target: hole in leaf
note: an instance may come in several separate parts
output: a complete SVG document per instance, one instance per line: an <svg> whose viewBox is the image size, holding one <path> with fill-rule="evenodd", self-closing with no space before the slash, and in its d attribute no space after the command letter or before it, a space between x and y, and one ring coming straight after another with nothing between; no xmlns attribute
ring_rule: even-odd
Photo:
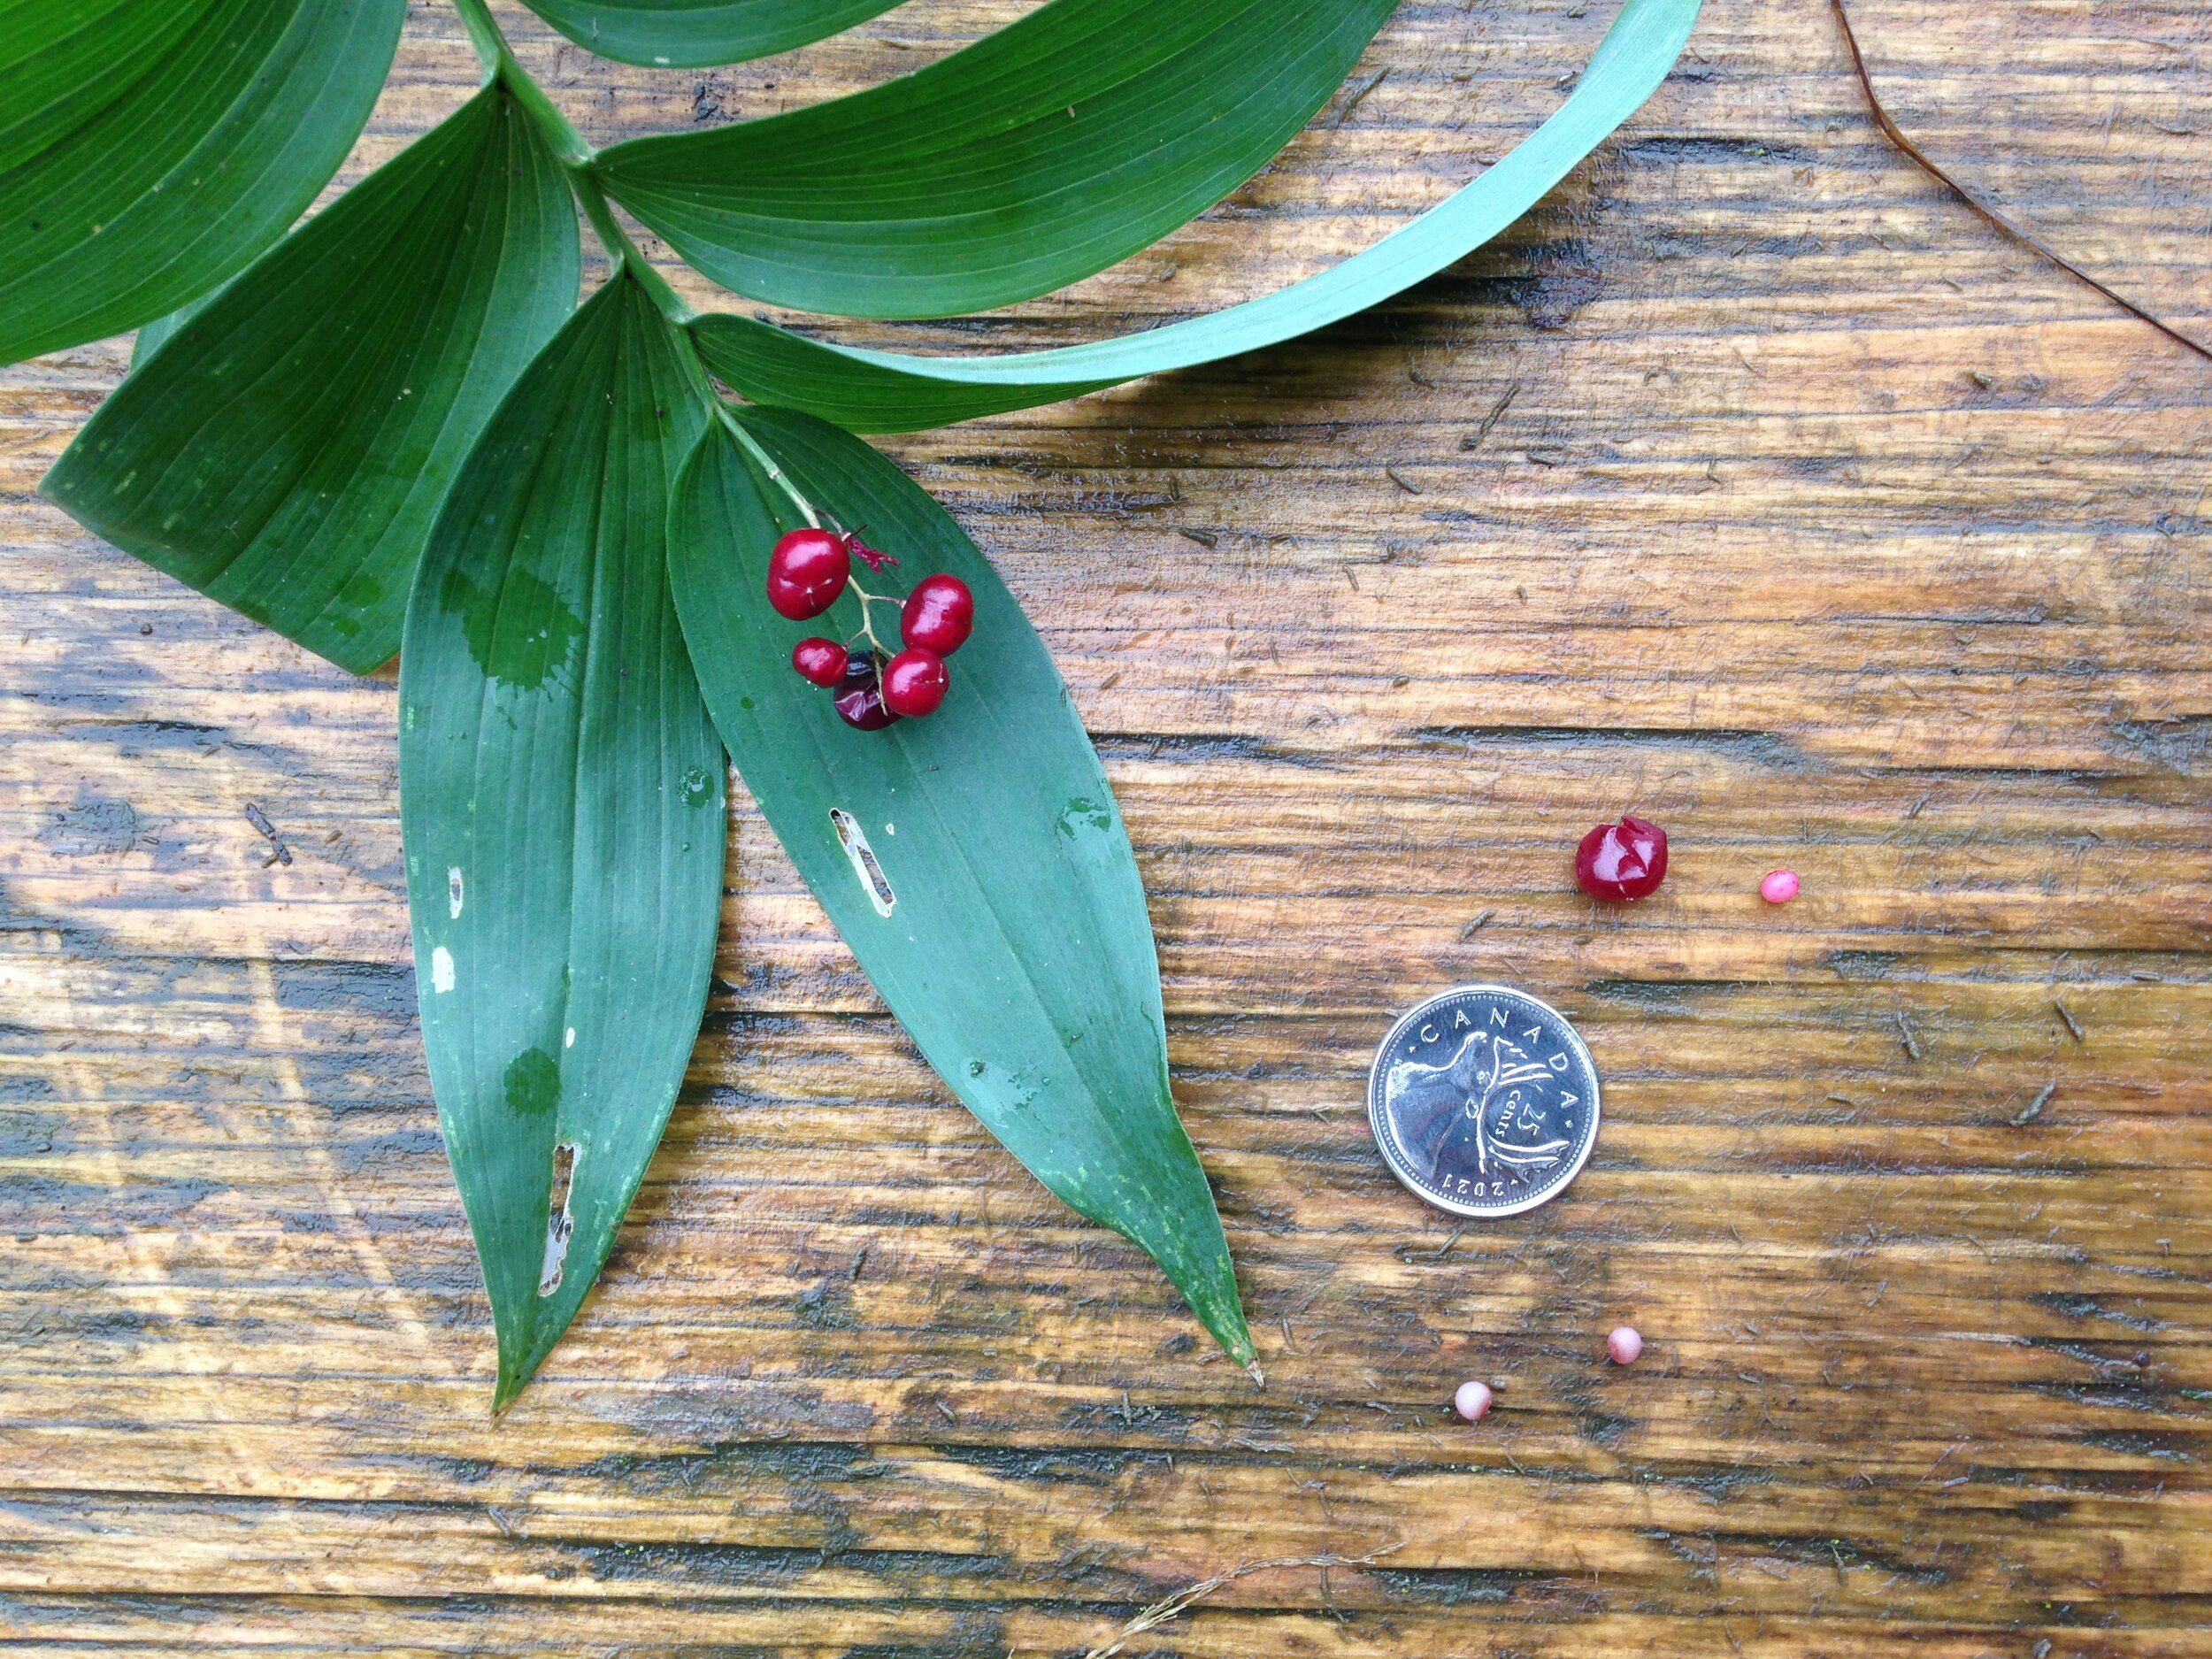
<svg viewBox="0 0 2212 1659"><path fill-rule="evenodd" d="M832 809L829 815L835 833L879 917L890 918L896 898L856 818L841 809Z"/></svg>
<svg viewBox="0 0 2212 1659"><path fill-rule="evenodd" d="M562 1282L566 1252L573 1230L573 1221L568 1209L578 1148L574 1143L562 1142L554 1148L551 1192L547 1239L538 1293L541 1297L554 1294Z"/></svg>

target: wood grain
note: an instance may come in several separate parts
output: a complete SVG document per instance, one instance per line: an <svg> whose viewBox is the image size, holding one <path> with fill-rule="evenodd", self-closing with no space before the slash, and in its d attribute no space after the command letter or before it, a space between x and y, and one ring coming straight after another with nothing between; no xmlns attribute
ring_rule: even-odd
<svg viewBox="0 0 2212 1659"><path fill-rule="evenodd" d="M2212 1655L2212 930L2211 382L2201 364L1980 225L1873 133L1824 0L1711 0L1689 57L1652 106L1505 242L1390 306L1293 347L1079 403L887 443L996 558L1056 649L1120 792L1155 906L1179 1101L1220 1188L1271 1386L1252 1391L1133 1249L1058 1209L935 1086L742 801L716 989L685 1095L596 1299L518 1407L491 1422L489 1318L443 1158L415 1029L396 813L392 679L344 676L81 534L30 492L125 363L115 342L0 373L0 1640L10 1651L1071 1656L1179 1586L1259 1558L1386 1552L1370 1568L1252 1573L1130 1650L1183 1655ZM2185 3L1856 1L1884 96L1932 153L2144 302L2212 318L2212 20ZM1610 9L1410 4L1285 160L1202 223L1068 295L958 326L836 326L841 338L1002 345L1091 336L1247 295L1341 256L1440 196L1542 116ZM1569 1196L1513 1222L1459 1228L1400 1190L1367 1140L1359 1100L1372 1043L1409 1000L1477 975L1523 982L1579 1022L1608 1079L1608 1126ZM658 76L595 62L507 7L522 54L595 139L762 113L907 69L1024 9L1006 0L918 0L845 39L755 66ZM473 70L450 11L420 4L353 178L465 97ZM1633 805L1675 836L1667 889L1628 913L1575 895L1568 854L1586 825ZM1471 1431L1447 1405L1463 1377L1491 1380L1499 1409ZM1603 1331L1629 1319L1650 1344L1632 1371L1601 1362ZM1805 896L1770 910L1758 877L1786 864ZM250 803L294 854L272 866Z"/></svg>

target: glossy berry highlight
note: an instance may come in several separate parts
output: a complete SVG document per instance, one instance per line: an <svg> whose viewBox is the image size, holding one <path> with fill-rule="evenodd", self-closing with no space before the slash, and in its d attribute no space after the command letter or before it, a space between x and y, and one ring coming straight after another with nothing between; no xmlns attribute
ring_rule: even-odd
<svg viewBox="0 0 2212 1659"><path fill-rule="evenodd" d="M865 649L851 654L842 674L833 688L833 703L839 716L849 725L862 731L879 731L895 721L900 716L885 705L876 653Z"/></svg>
<svg viewBox="0 0 2212 1659"><path fill-rule="evenodd" d="M779 539L770 556L767 585L769 602L780 614L795 620L809 619L824 612L843 591L851 577L851 557L846 539L818 527L791 531Z"/></svg>
<svg viewBox="0 0 2212 1659"><path fill-rule="evenodd" d="M911 647L895 655L884 670L882 696L890 711L903 717L919 717L932 714L941 705L949 687L949 673L943 659L932 650Z"/></svg>
<svg viewBox="0 0 2212 1659"><path fill-rule="evenodd" d="M848 649L837 641L819 637L811 637L803 641L793 649L792 661L795 670L810 683L825 688L834 687L845 673L849 658Z"/></svg>
<svg viewBox="0 0 2212 1659"><path fill-rule="evenodd" d="M962 580L946 573L931 574L915 586L902 607L901 634L905 645L927 650L941 657L951 656L970 638L973 627L974 603L972 591Z"/></svg>
<svg viewBox="0 0 2212 1659"><path fill-rule="evenodd" d="M1661 886L1668 867L1668 843L1665 833L1656 825L1629 814L1617 823L1597 825L1580 841L1575 861L1576 878L1583 891L1594 899L1611 902L1630 902L1647 897Z"/></svg>

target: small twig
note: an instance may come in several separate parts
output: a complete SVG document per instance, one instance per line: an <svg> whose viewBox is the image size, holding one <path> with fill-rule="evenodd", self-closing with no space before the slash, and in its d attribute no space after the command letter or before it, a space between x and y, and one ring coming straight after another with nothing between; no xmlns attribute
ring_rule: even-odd
<svg viewBox="0 0 2212 1659"><path fill-rule="evenodd" d="M1878 95L1843 0L1831 2L1874 120L1889 141L1988 224L2068 273L2112 303L2208 361L2212 361L2212 349L2118 293L2026 230L1982 202L1929 157L1893 121Z"/></svg>
<svg viewBox="0 0 2212 1659"><path fill-rule="evenodd" d="M1455 1228L1441 1244L1426 1258L1432 1262L1440 1262L1446 1256L1467 1230L1463 1225Z"/></svg>
<svg viewBox="0 0 2212 1659"><path fill-rule="evenodd" d="M1405 1546L1401 1541L1356 1558L1333 1555L1267 1559L1244 1563L1193 1585L1143 1609L1108 1641L1087 1650L1083 1659L1110 1659L1123 1652L1131 1640L1171 1622L1201 1599L1235 1581L1265 1571L1304 1567L1316 1568L1325 1573L1330 1568L1364 1568Z"/></svg>
<svg viewBox="0 0 2212 1659"><path fill-rule="evenodd" d="M2062 1000L2054 1000L2054 1007L2078 1044L2085 1042L2085 1036L2083 1029Z"/></svg>
<svg viewBox="0 0 2212 1659"><path fill-rule="evenodd" d="M249 803L244 809L244 815L254 828L270 842L273 850L264 861L264 869L278 863L289 867L293 862L293 855L269 819L257 805Z"/></svg>
<svg viewBox="0 0 2212 1659"><path fill-rule="evenodd" d="M1390 72L1387 66L1375 73L1355 89L1340 108L1329 124L1327 130L1333 131L1340 128L1358 106L1383 81Z"/></svg>
<svg viewBox="0 0 2212 1659"><path fill-rule="evenodd" d="M2035 1119L2055 1094L2058 1085L2054 1081L2046 1084L2024 1109L2009 1120L2014 1126L2024 1125Z"/></svg>
<svg viewBox="0 0 2212 1659"><path fill-rule="evenodd" d="M1903 1047L1910 1059L1916 1063L1922 1059L1922 1050L1916 1033L1909 1019L1900 1010L1894 1016L1896 1026Z"/></svg>
<svg viewBox="0 0 2212 1659"><path fill-rule="evenodd" d="M1459 937L1463 942L1487 924L1496 913L1494 910L1486 910L1462 928Z"/></svg>
<svg viewBox="0 0 2212 1659"><path fill-rule="evenodd" d="M1463 451L1479 449L1511 404L1520 388L1520 383L1517 382L1500 397L1475 431L1462 440L1460 447Z"/></svg>

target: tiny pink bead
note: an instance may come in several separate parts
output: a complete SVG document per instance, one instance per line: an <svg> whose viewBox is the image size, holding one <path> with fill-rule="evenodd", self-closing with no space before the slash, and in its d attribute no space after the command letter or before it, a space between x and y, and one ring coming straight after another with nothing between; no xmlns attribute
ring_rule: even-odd
<svg viewBox="0 0 2212 1659"><path fill-rule="evenodd" d="M1479 1421L1488 1411L1493 1402L1493 1392L1486 1385L1478 1380L1469 1380L1460 1386L1454 1396L1454 1407L1463 1417L1471 1422Z"/></svg>
<svg viewBox="0 0 2212 1659"><path fill-rule="evenodd" d="M1624 1325L1612 1330L1607 1340L1607 1352L1612 1362L1623 1365L1634 1363L1643 1350L1643 1340L1638 1331L1631 1326Z"/></svg>
<svg viewBox="0 0 2212 1659"><path fill-rule="evenodd" d="M1761 897L1770 904L1788 903L1799 895L1801 879L1793 871L1779 869L1768 873L1762 881L1760 890Z"/></svg>

